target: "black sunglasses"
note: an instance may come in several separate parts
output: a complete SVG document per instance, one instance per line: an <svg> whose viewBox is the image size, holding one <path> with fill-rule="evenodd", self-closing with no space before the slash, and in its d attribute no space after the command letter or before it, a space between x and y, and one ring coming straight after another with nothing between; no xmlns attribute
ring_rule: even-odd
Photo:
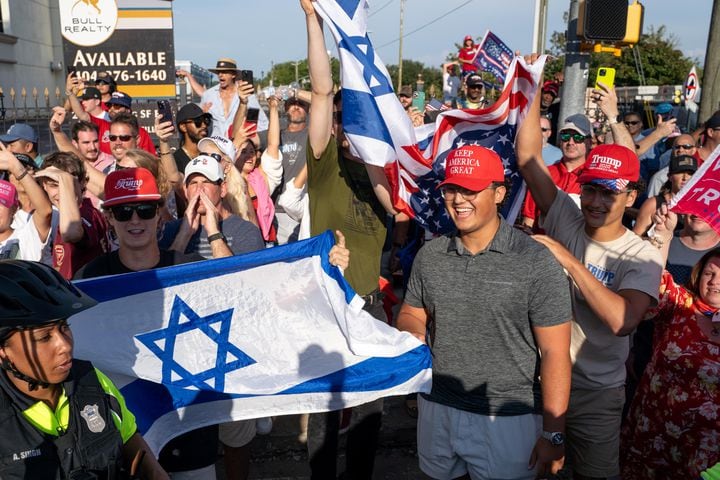
<svg viewBox="0 0 720 480"><path fill-rule="evenodd" d="M204 155L209 156L216 160L216 161L220 163L223 159L221 155L217 153L199 152L200 155Z"/></svg>
<svg viewBox="0 0 720 480"><path fill-rule="evenodd" d="M560 140L563 142L568 142L571 138L573 139L575 143L580 143L584 141L587 137L586 136L579 133L560 133Z"/></svg>
<svg viewBox="0 0 720 480"><path fill-rule="evenodd" d="M689 144L677 144L679 145L675 145L671 148L674 150L684 149L687 150L691 149L695 147L695 145Z"/></svg>
<svg viewBox="0 0 720 480"><path fill-rule="evenodd" d="M194 124L196 128L199 128L204 124L209 127L210 126L212 121L209 117L205 116L201 116L201 117L196 118L188 120L189 121L184 122L185 124L192 123Z"/></svg>
<svg viewBox="0 0 720 480"><path fill-rule="evenodd" d="M154 218L158 209L158 204L154 203L144 203L132 205L128 204L110 207L113 217L120 222L126 222L132 219L133 212L136 212L139 218L143 220L148 220Z"/></svg>
<svg viewBox="0 0 720 480"><path fill-rule="evenodd" d="M131 140L133 137L132 135L116 135L110 134L108 137L110 141L115 141L119 139L123 142L127 142Z"/></svg>
<svg viewBox="0 0 720 480"><path fill-rule="evenodd" d="M638 121L626 121L623 123L627 126L634 125L636 125L642 122Z"/></svg>
<svg viewBox="0 0 720 480"><path fill-rule="evenodd" d="M484 87L481 85L470 85L466 88L471 89L481 89Z"/></svg>

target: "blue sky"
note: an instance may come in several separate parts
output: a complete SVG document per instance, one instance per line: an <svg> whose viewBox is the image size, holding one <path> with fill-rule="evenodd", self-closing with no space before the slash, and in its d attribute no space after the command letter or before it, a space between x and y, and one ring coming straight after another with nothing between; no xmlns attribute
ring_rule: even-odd
<svg viewBox="0 0 720 480"><path fill-rule="evenodd" d="M212 67L218 58L227 56L237 60L241 68L254 70L256 77L268 72L272 61L279 63L306 58L306 42L303 13L297 0L175 0L173 4L175 28L175 53L178 60L190 60L204 67ZM488 28L501 37L512 49L527 52L532 44L534 0L503 0L490 2L486 0L405 0L405 34L456 8L454 12L416 33L405 37L402 57L438 67L466 34L481 36ZM710 21L712 2L707 0L685 2L692 8L682 8L676 1L645 0L645 27L664 25L678 40L679 47L689 56L703 61ZM371 40L386 64L398 64L398 42L391 43L399 37L400 0L371 0L369 26ZM549 0L548 31L564 30L562 19L570 0ZM328 49L335 51L327 34Z"/></svg>

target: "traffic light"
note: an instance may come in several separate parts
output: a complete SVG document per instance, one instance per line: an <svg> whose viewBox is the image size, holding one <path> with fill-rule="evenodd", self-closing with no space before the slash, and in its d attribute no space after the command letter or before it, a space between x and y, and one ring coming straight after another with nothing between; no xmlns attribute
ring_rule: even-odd
<svg viewBox="0 0 720 480"><path fill-rule="evenodd" d="M628 10L625 35L621 43L634 45L639 42L643 27L644 13L644 6L636 0L633 4L629 5Z"/></svg>
<svg viewBox="0 0 720 480"><path fill-rule="evenodd" d="M629 6L627 0L580 0L577 30L578 36L587 40L595 41L620 42L625 38L628 19L628 12Z"/></svg>

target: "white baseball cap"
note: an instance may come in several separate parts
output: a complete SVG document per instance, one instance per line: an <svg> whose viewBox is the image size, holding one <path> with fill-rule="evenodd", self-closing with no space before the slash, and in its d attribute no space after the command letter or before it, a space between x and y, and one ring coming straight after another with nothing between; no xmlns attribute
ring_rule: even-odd
<svg viewBox="0 0 720 480"><path fill-rule="evenodd" d="M190 161L187 165L184 172L186 182L192 174L200 174L204 176L209 180L213 182L216 182L224 180L224 172L220 162L210 156L201 154Z"/></svg>
<svg viewBox="0 0 720 480"><path fill-rule="evenodd" d="M236 150L234 145L231 140L226 137L220 136L212 136L210 137L206 137L202 139L198 142L198 148L200 152L203 152L203 145L210 143L214 144L217 148L227 156L234 162L236 157Z"/></svg>

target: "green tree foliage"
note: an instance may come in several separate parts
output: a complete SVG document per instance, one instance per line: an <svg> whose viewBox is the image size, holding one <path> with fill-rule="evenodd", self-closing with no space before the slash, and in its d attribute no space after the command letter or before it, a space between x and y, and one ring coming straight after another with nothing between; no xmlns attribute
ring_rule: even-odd
<svg viewBox="0 0 720 480"><path fill-rule="evenodd" d="M402 85L410 85L415 89L418 78L418 74L421 74L424 82L424 90L429 98L430 92L433 91L436 97L442 97L442 73L440 68L427 67L421 62L410 60L403 60L403 66ZM395 87L397 87L398 69L398 65L387 65L388 71Z"/></svg>
<svg viewBox="0 0 720 480"><path fill-rule="evenodd" d="M677 47L678 39L667 32L665 25L656 28L651 26L642 36L637 46L647 85L674 85L683 83L693 64L699 62L686 56ZM589 81L595 79L598 67L611 67L616 69L616 75L615 82L616 86L633 86L640 85L640 77L637 70L632 50L628 47L622 47L622 56L616 57L610 53L594 53L590 54ZM563 71L566 39L565 32L552 32L547 52L557 58L549 61L545 71L545 79L552 79L555 73Z"/></svg>
<svg viewBox="0 0 720 480"><path fill-rule="evenodd" d="M288 85L296 81L296 62L292 61L288 61L274 65L272 73L275 86ZM303 89L310 90L310 84L307 61L305 58L297 62L297 81ZM337 86L340 83L339 76L340 67L338 58L331 58L331 65L333 81ZM271 77L271 73L269 71L260 81L261 85L265 86L269 85Z"/></svg>

